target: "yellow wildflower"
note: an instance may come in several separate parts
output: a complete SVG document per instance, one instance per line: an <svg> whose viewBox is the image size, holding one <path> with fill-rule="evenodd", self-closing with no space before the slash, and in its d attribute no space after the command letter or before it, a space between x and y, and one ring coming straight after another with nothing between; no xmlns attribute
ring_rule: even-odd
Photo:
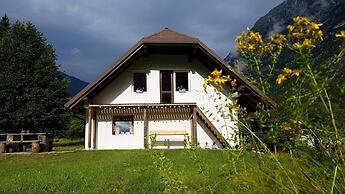
<svg viewBox="0 0 345 194"><path fill-rule="evenodd" d="M301 71L301 70L298 69L294 70L291 69L287 67L286 66L283 70L282 74L288 77L289 76L294 76L298 77L300 75Z"/></svg>
<svg viewBox="0 0 345 194"><path fill-rule="evenodd" d="M300 50L303 46L302 44L298 43L294 43L292 46L292 48L296 50Z"/></svg>
<svg viewBox="0 0 345 194"><path fill-rule="evenodd" d="M236 37L235 40L236 42L241 43L242 43L242 36L240 35Z"/></svg>
<svg viewBox="0 0 345 194"><path fill-rule="evenodd" d="M279 85L283 84L283 82L287 79L285 75L283 74L279 74L276 80L277 84Z"/></svg>
<svg viewBox="0 0 345 194"><path fill-rule="evenodd" d="M240 53L249 53L262 52L264 48L264 42L260 33L251 31L249 28L243 32L240 36L237 36L235 40L238 44L236 47Z"/></svg>
<svg viewBox="0 0 345 194"><path fill-rule="evenodd" d="M265 50L269 52L273 52L274 48L278 48L278 51L282 49L284 44L286 41L287 40L285 35L280 34L276 34L274 35L269 37L269 43L266 44L265 49Z"/></svg>
<svg viewBox="0 0 345 194"><path fill-rule="evenodd" d="M318 24L314 22L311 22L310 24L310 28L315 30L319 30L320 28L320 26L324 25L322 24Z"/></svg>
<svg viewBox="0 0 345 194"><path fill-rule="evenodd" d="M301 72L301 70L293 70L291 75L294 76L299 77Z"/></svg>
<svg viewBox="0 0 345 194"><path fill-rule="evenodd" d="M301 69L300 71L299 69L293 70L287 67L285 67L282 72L283 73L279 74L276 80L277 84L279 85L283 84L284 81L288 79L286 78L292 77L294 76L299 77L301 73Z"/></svg>
<svg viewBox="0 0 345 194"><path fill-rule="evenodd" d="M234 78L231 82L231 85L233 88L237 86L236 78L235 80Z"/></svg>
<svg viewBox="0 0 345 194"><path fill-rule="evenodd" d="M341 32L335 35L336 37L342 39L344 42L345 40L345 31L341 31Z"/></svg>
<svg viewBox="0 0 345 194"><path fill-rule="evenodd" d="M309 38L316 41L317 40L323 40L323 33L320 29L320 26L322 26L322 24L318 24L314 22L310 22L310 23L307 27L306 33L308 34Z"/></svg>
<svg viewBox="0 0 345 194"><path fill-rule="evenodd" d="M249 44L247 47L248 50L251 51L255 49L254 44Z"/></svg>
<svg viewBox="0 0 345 194"><path fill-rule="evenodd" d="M298 16L293 19L294 23L298 26L304 26L310 23L310 21L308 17L300 16Z"/></svg>
<svg viewBox="0 0 345 194"><path fill-rule="evenodd" d="M293 128L291 128L291 124L287 122L283 122L282 125L282 129L285 131L289 131Z"/></svg>
<svg viewBox="0 0 345 194"><path fill-rule="evenodd" d="M261 43L263 42L261 34L260 34L257 32L249 31L249 39L250 43L255 43L253 44L257 43Z"/></svg>
<svg viewBox="0 0 345 194"><path fill-rule="evenodd" d="M296 120L291 121L294 122L292 123L298 126L300 126L302 123L303 122Z"/></svg>
<svg viewBox="0 0 345 194"><path fill-rule="evenodd" d="M314 35L316 39L318 39L322 41L323 41L323 33L320 29L317 33L314 34L316 35Z"/></svg>
<svg viewBox="0 0 345 194"><path fill-rule="evenodd" d="M315 46L310 39L304 39L303 44L303 46L308 47L314 48Z"/></svg>
<svg viewBox="0 0 345 194"><path fill-rule="evenodd" d="M305 38L303 41L303 43L297 42L292 44L292 48L296 50L300 50L306 48L313 48L317 46L314 45L314 41L313 41L310 39Z"/></svg>
<svg viewBox="0 0 345 194"><path fill-rule="evenodd" d="M269 52L273 52L275 45L271 44L273 43L269 43L265 46L265 50Z"/></svg>
<svg viewBox="0 0 345 194"><path fill-rule="evenodd" d="M270 41L271 42L277 44L283 44L286 40L286 36L282 34L276 34L274 35L269 37Z"/></svg>
<svg viewBox="0 0 345 194"><path fill-rule="evenodd" d="M293 21L293 24L288 26L288 32L289 30L288 36L292 42L289 46L294 50L299 51L301 51L305 49L309 49L314 48L318 41L323 41L323 33L321 29L322 24L319 24L310 20L306 17L296 16Z"/></svg>
<svg viewBox="0 0 345 194"><path fill-rule="evenodd" d="M300 32L296 32L292 34L293 36L299 39L303 37L304 34Z"/></svg>
<svg viewBox="0 0 345 194"><path fill-rule="evenodd" d="M290 68L286 67L283 69L283 73L286 75L289 75L293 73L291 72L293 72Z"/></svg>
<svg viewBox="0 0 345 194"><path fill-rule="evenodd" d="M221 86L223 85L230 80L230 76L228 74L227 76L223 75L222 74L222 70L218 71L216 68L204 81L205 86L206 85L212 83L217 84L215 85Z"/></svg>
<svg viewBox="0 0 345 194"><path fill-rule="evenodd" d="M289 32L292 32L294 30L294 26L290 25L288 25L287 28Z"/></svg>
<svg viewBox="0 0 345 194"><path fill-rule="evenodd" d="M211 73L212 76L215 77L220 77L222 74L222 70L218 71L217 69L212 72Z"/></svg>

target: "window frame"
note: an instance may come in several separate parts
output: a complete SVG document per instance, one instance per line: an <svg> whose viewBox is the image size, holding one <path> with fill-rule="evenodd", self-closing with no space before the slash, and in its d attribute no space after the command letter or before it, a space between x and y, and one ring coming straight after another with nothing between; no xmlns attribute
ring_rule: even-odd
<svg viewBox="0 0 345 194"><path fill-rule="evenodd" d="M174 71L174 91L181 93L186 93L190 91L191 91L190 75L190 71L188 70L176 70L178 71ZM177 73L187 73L187 81L188 87L187 85L188 89L185 91L181 91L177 89Z"/></svg>
<svg viewBox="0 0 345 194"><path fill-rule="evenodd" d="M132 92L140 94L140 93L144 93L148 91L148 86L147 82L148 83L147 81L148 73L144 71L135 71L133 72L132 73L132 79L133 87ZM135 88L135 83L134 78L135 80L135 74L144 74L145 76L145 89L141 92L136 91Z"/></svg>
<svg viewBox="0 0 345 194"><path fill-rule="evenodd" d="M129 135L133 135L134 133L134 115L116 115L112 117L112 135ZM117 134L116 131L116 121L131 121L131 123L130 134L123 134L119 133Z"/></svg>

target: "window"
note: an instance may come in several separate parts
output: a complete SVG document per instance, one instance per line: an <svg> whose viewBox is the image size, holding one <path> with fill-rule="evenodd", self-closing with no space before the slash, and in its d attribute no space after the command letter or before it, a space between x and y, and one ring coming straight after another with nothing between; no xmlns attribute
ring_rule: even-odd
<svg viewBox="0 0 345 194"><path fill-rule="evenodd" d="M126 135L133 134L133 116L115 116L114 118L113 116L113 121L112 134L115 135Z"/></svg>
<svg viewBox="0 0 345 194"><path fill-rule="evenodd" d="M160 75L161 93L161 103L168 104L174 103L173 102L173 87L172 89L173 83L173 71L169 70L162 70L161 72L160 70Z"/></svg>
<svg viewBox="0 0 345 194"><path fill-rule="evenodd" d="M175 73L176 77L176 91L183 92L185 92L189 90L188 83L188 72L177 72Z"/></svg>
<svg viewBox="0 0 345 194"><path fill-rule="evenodd" d="M139 93L146 92L147 90L146 77L146 73L134 73L133 75L134 91L135 92Z"/></svg>

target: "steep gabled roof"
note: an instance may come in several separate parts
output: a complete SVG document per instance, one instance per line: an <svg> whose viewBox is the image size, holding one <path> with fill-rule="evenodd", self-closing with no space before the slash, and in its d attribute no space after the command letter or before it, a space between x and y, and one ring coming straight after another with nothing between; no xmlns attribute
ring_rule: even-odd
<svg viewBox="0 0 345 194"><path fill-rule="evenodd" d="M250 84L248 80L236 72L222 59L197 38L193 37L180 33L168 28L165 28L159 32L153 34L143 38L131 48L121 57L113 64L103 73L88 85L65 104L65 108L74 108L81 104L84 98L88 98L90 94L94 93L104 87L112 79L128 64L137 56L141 54L145 53L145 48L148 44L149 46L156 45L168 47L172 47L178 45L187 45L194 48L197 48L201 54L206 56L212 63L212 68L222 69L224 74L228 74L229 75L237 80L239 84L245 86L246 92L251 94L246 94L248 98L254 100L256 103L259 102L274 106L274 102L255 87Z"/></svg>
<svg viewBox="0 0 345 194"><path fill-rule="evenodd" d="M197 38L181 33L175 31L169 28L164 28L164 29L158 32L148 36L142 38L142 41L146 43L163 43L161 42L168 43L197 43L199 40Z"/></svg>

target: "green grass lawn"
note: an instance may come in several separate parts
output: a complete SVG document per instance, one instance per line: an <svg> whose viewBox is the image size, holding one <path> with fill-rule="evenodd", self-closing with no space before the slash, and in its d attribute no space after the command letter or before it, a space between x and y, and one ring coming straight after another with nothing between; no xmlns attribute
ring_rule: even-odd
<svg viewBox="0 0 345 194"><path fill-rule="evenodd" d="M76 151L71 153L7 155L0 154L0 172L1 176L0 187L0 193L161 193L165 191L173 191L178 187L187 193L274 193L278 192L291 193L296 189L300 192L329 192L332 184L332 175L333 169L307 158L293 159L286 155L278 156L279 161L285 170L284 172L272 156L248 152L221 150L131 150L125 151L115 150L113 151ZM338 181L334 191L344 191L342 185Z"/></svg>
<svg viewBox="0 0 345 194"><path fill-rule="evenodd" d="M84 148L84 139L74 139L60 138L58 139L54 139L53 144L53 151L82 151Z"/></svg>

